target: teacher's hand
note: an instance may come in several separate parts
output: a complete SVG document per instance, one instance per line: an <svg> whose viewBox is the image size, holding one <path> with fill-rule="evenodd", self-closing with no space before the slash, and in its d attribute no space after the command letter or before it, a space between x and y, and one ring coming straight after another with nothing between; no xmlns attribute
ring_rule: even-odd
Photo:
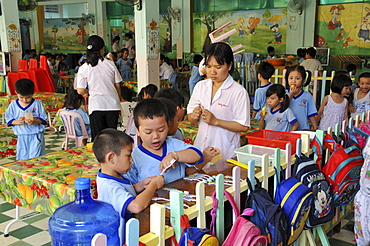
<svg viewBox="0 0 370 246"><path fill-rule="evenodd" d="M203 111L201 106L200 105L194 109L191 115L191 119L194 121L199 121L199 120L201 116Z"/></svg>
<svg viewBox="0 0 370 246"><path fill-rule="evenodd" d="M205 109L204 109L201 116L203 121L208 124L211 125L217 125L218 120L209 110Z"/></svg>

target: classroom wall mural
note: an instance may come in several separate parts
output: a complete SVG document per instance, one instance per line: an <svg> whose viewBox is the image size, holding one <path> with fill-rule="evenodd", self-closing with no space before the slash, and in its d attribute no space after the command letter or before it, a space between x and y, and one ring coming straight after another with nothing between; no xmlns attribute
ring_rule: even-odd
<svg viewBox="0 0 370 246"><path fill-rule="evenodd" d="M358 55L369 54L370 50L370 3L353 3L349 4L324 5L318 7L317 25L317 29L315 41L315 47L325 47L330 48L331 55L344 55L348 54L353 55Z"/></svg>
<svg viewBox="0 0 370 246"><path fill-rule="evenodd" d="M241 43L246 52L251 52L259 54L266 55L268 46L272 46L275 47L277 55L284 55L286 50L287 8L278 8L276 9L263 9L257 10L235 11L212 12L194 13L194 48L195 52L202 52L210 44L210 40L208 34L228 22L232 22L233 23L222 31L227 32L234 28L238 31L223 41L233 46Z"/></svg>
<svg viewBox="0 0 370 246"><path fill-rule="evenodd" d="M55 50L69 52L73 52L80 51L84 52L86 49L86 42L89 35L89 21L82 18L66 18L62 19L43 19L44 31L43 35L44 37L44 51L55 52Z"/></svg>
<svg viewBox="0 0 370 246"><path fill-rule="evenodd" d="M276 9L246 10L244 11L231 11L209 12L194 13L194 53L200 53L210 44L210 40L208 34L228 22L233 23L222 31L227 32L234 28L238 31L223 41L233 46L241 43L246 52L252 52L266 56L267 54L267 47L271 46L275 47L277 56L284 55L286 51L287 8L278 8ZM159 26L160 52L164 54L171 59L176 59L176 44L172 45L172 23L169 14L161 14L159 20ZM121 33L132 32L134 29L134 21L133 16L127 15L122 16L122 29L118 28L110 30L112 37Z"/></svg>

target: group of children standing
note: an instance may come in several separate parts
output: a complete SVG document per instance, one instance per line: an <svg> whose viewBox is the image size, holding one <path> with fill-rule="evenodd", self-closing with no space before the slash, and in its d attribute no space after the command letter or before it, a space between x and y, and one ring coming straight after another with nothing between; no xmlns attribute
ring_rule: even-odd
<svg viewBox="0 0 370 246"><path fill-rule="evenodd" d="M366 105L370 105L369 91L370 89L370 73L366 72L360 75L358 85L361 88L357 88L351 93L352 82L348 74L342 73L338 73L333 79L330 86L331 94L324 97L323 101L318 111L317 111L312 94L302 89L310 83L311 75L310 71L306 71L303 67L299 65L288 67L285 78L289 86L286 90L282 85L272 83L268 81L274 72L274 67L270 64L266 62L262 62L259 66L258 71L258 78L261 82L261 87L256 90L253 107L252 117L259 120L259 125L261 129L282 131L291 131L309 129L317 129L326 130L330 127L334 128L337 123L341 124L344 120L348 120L349 114L353 117L358 114L365 112ZM311 124L310 128L309 120Z"/></svg>

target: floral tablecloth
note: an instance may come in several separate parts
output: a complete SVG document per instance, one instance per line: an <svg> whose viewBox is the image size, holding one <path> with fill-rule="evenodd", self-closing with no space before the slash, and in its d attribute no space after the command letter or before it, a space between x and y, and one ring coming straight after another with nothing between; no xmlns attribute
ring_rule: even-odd
<svg viewBox="0 0 370 246"><path fill-rule="evenodd" d="M12 128L2 125L0 125L0 157L3 158L16 155L16 151L17 137L13 132Z"/></svg>
<svg viewBox="0 0 370 246"><path fill-rule="evenodd" d="M59 93L43 92L39 92L34 94L34 98L41 101L44 107L47 112L53 112L58 111L58 109L62 108L62 107L64 103L65 94ZM0 96L0 107L1 111L0 113L5 113L10 103L18 97L15 95L11 95L9 96Z"/></svg>
<svg viewBox="0 0 370 246"><path fill-rule="evenodd" d="M129 81L122 81L121 84L123 86L125 86L131 89L136 93L138 93L138 86L137 81L133 80Z"/></svg>
<svg viewBox="0 0 370 246"><path fill-rule="evenodd" d="M182 133L184 142L191 144L193 144L197 134L198 130L198 124L194 124L189 122L190 121L183 121L179 123L179 126L178 126ZM246 140L245 136L250 133L255 131L259 130L258 123L258 121L253 119L252 121L251 119L251 126L247 132L241 132L241 146L245 145L246 144Z"/></svg>
<svg viewBox="0 0 370 246"><path fill-rule="evenodd" d="M10 203L47 214L52 215L56 208L67 203L75 200L75 196L74 179L81 177L87 177L91 179L92 193L94 198L97 198L97 194L95 178L100 166L91 150L87 150L86 146L70 150L60 151L29 160L5 164L0 166L0 197Z"/></svg>

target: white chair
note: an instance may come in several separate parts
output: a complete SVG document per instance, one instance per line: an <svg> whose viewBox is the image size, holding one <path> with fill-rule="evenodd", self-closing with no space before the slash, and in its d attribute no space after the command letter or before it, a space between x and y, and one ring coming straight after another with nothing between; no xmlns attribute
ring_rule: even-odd
<svg viewBox="0 0 370 246"><path fill-rule="evenodd" d="M65 131L66 137L66 141L62 144L62 148L66 149L67 151L68 147L68 143L69 139L74 139L76 144L76 147L81 147L82 145L82 141L85 139L91 138L90 137L87 132L83 119L81 115L75 112L67 110L61 110L60 113L59 113L62 119ZM82 136L77 136L76 133L75 129L76 119L78 119L81 127L82 132Z"/></svg>

